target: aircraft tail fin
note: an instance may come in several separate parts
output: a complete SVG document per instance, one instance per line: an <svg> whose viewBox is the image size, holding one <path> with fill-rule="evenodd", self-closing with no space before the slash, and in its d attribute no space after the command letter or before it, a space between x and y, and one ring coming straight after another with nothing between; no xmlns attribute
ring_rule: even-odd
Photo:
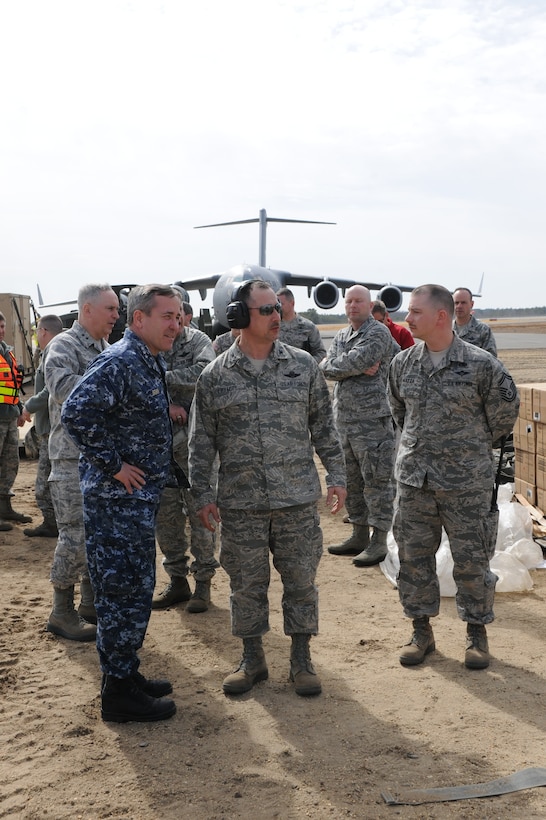
<svg viewBox="0 0 546 820"><path fill-rule="evenodd" d="M473 293L473 297L481 297L482 295L482 291L484 279L484 273L482 273L478 290L476 293Z"/></svg>
<svg viewBox="0 0 546 820"><path fill-rule="evenodd" d="M43 299L40 288L39 284L37 284L36 287L37 287L38 301L39 306L43 306Z"/></svg>

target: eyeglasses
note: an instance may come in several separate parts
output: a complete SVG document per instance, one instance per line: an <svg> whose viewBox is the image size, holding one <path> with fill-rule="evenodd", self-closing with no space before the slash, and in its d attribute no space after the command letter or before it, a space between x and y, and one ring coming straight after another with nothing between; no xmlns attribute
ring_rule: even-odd
<svg viewBox="0 0 546 820"><path fill-rule="evenodd" d="M280 302L273 305L269 304L263 305L259 307L249 307L249 309L255 309L259 311L260 315L267 316L273 315L272 314L275 309L279 315L282 311L282 306Z"/></svg>

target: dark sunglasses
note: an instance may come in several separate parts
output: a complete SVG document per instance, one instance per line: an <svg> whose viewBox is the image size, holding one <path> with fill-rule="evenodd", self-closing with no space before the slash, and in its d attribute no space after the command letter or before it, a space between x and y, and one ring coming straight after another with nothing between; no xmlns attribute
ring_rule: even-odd
<svg viewBox="0 0 546 820"><path fill-rule="evenodd" d="M270 316L275 309L279 315L282 311L282 306L280 302L277 303L273 305L269 304L258 307L249 307L249 309L255 309L259 311L260 315L266 316Z"/></svg>

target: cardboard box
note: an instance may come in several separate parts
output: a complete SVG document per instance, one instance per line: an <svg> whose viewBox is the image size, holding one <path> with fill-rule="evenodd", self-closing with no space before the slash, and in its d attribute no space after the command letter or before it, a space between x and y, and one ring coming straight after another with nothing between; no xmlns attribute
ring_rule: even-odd
<svg viewBox="0 0 546 820"><path fill-rule="evenodd" d="M535 423L535 450L538 455L546 456L546 423ZM524 449L523 447L520 449Z"/></svg>
<svg viewBox="0 0 546 820"><path fill-rule="evenodd" d="M536 452L536 429L538 425L534 422L527 419L518 417L514 426L513 433L514 447L520 450L530 453Z"/></svg>
<svg viewBox="0 0 546 820"><path fill-rule="evenodd" d="M543 514L546 508L546 490L541 488L537 488L536 493L536 505Z"/></svg>
<svg viewBox="0 0 546 820"><path fill-rule="evenodd" d="M521 480L521 479L516 478L514 483L515 483L515 494L521 494L528 502L534 506L536 504L537 496L537 488L533 485Z"/></svg>
<svg viewBox="0 0 546 820"><path fill-rule="evenodd" d="M533 420L536 422L546 423L546 384L537 384L533 386L532 395L532 410Z"/></svg>
<svg viewBox="0 0 546 820"><path fill-rule="evenodd" d="M535 453L529 453L523 450L515 449L515 477L531 485L536 485L536 474Z"/></svg>
<svg viewBox="0 0 546 820"><path fill-rule="evenodd" d="M32 338L33 334L30 310L31 301L29 296L25 295L9 293L0 293L0 310L6 318L5 342L14 348L14 356L26 379L32 377L35 371L34 365L33 342Z"/></svg>
<svg viewBox="0 0 546 820"><path fill-rule="evenodd" d="M542 489L546 489L546 456L540 455L536 455L535 478L535 482L536 486Z"/></svg>
<svg viewBox="0 0 546 820"><path fill-rule="evenodd" d="M519 418L533 421L532 393L533 389L533 384L522 384L517 386L520 398Z"/></svg>

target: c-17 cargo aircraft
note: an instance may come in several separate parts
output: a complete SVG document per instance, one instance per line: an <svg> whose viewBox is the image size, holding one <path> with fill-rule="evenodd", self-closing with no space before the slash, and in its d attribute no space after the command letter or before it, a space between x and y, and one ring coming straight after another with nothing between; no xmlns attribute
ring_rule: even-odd
<svg viewBox="0 0 546 820"><path fill-rule="evenodd" d="M308 296L312 298L319 309L327 310L335 307L339 299L340 290L344 296L346 289L355 284L361 284L377 292L377 298L384 301L389 312L394 312L399 309L402 303L402 292L412 292L414 286L396 286L389 283L365 282L335 276L329 277L302 275L266 267L266 232L268 222L278 222L308 224L336 224L330 222L268 217L265 209L260 209L258 218L196 226L196 229L251 223L259 223L259 265L238 264L222 273L175 283L184 287L187 291L198 290L203 300L206 298L207 290L213 287L214 327L214 335L227 329L226 308L236 287L245 281L252 279L261 279L269 283L275 291L284 286L306 286Z"/></svg>
<svg viewBox="0 0 546 820"><path fill-rule="evenodd" d="M258 218L196 226L196 228L208 228L240 224L259 223L259 265L238 264L225 272L194 279L179 280L173 283L185 291L189 302L189 291L198 291L204 301L209 289L213 288L214 323L211 327L210 317L201 316L200 327L214 336L227 330L226 308L236 287L246 280L261 279L269 283L275 291L284 286L302 286L307 289L307 293L321 310L333 309L339 301L340 291L344 295L346 290L354 284L361 284L378 293L376 297L384 302L389 312L395 312L402 305L402 292L412 292L414 286L399 286L388 283L366 282L340 277L325 277L294 274L290 272L266 267L266 234L268 222L279 222L305 224L336 224L329 222L269 217L264 209L260 209ZM135 284L127 285L112 285L120 300L120 317L110 337L110 342L114 342L123 335L126 316L125 306L128 293ZM77 316L77 309L61 315L65 327L69 327ZM38 286L39 308L54 306L43 304L42 295ZM56 307L75 304L76 299L67 302L55 303Z"/></svg>

